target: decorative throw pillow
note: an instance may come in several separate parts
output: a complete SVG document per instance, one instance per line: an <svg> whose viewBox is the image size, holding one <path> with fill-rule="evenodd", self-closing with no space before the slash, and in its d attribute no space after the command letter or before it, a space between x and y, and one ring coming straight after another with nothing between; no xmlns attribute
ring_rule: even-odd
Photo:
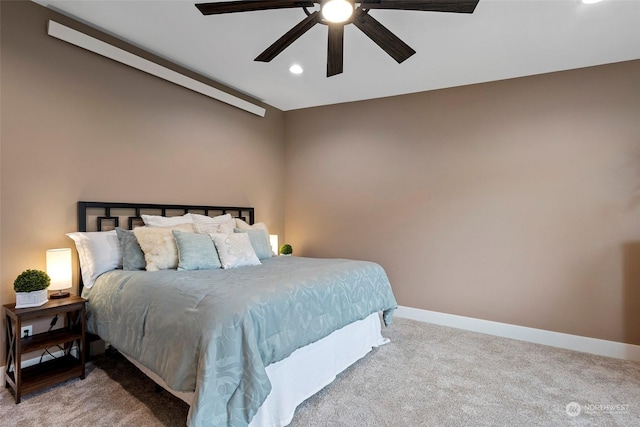
<svg viewBox="0 0 640 427"><path fill-rule="evenodd" d="M220 233L234 233L235 222L233 217L229 214L221 215L213 217L197 214L191 214L196 232L203 234Z"/></svg>
<svg viewBox="0 0 640 427"><path fill-rule="evenodd" d="M133 231L142 250L145 258L147 271L155 271L167 269L176 269L178 265L178 260L177 245L174 237L171 231L176 230L188 232L193 232L193 224L182 224L170 227L137 227Z"/></svg>
<svg viewBox="0 0 640 427"><path fill-rule="evenodd" d="M272 249L270 243L263 230L243 230L235 227L234 232L239 233L244 233L248 234L250 242L255 252L257 257L261 260L272 256Z"/></svg>
<svg viewBox="0 0 640 427"><path fill-rule="evenodd" d="M235 218L235 228L242 230L262 230L268 243L270 241L269 232L267 226L263 222L259 222L252 225L249 224L243 220L239 218ZM272 251L271 254L275 255Z"/></svg>
<svg viewBox="0 0 640 427"><path fill-rule="evenodd" d="M114 270L122 266L122 254L116 231L112 230L107 232L75 232L65 234L74 241L78 253L83 283L85 288L91 288L96 278L103 273L107 271Z"/></svg>
<svg viewBox="0 0 640 427"><path fill-rule="evenodd" d="M209 235L184 232L176 230L171 230L174 236L176 241L178 253L178 270L203 270L216 269L221 267L220 261L214 244L212 239Z"/></svg>
<svg viewBox="0 0 640 427"><path fill-rule="evenodd" d="M192 214L188 213L186 215L180 216L169 217L152 215L141 215L142 220L146 226L173 226L183 224L189 224L193 223Z"/></svg>
<svg viewBox="0 0 640 427"><path fill-rule="evenodd" d="M123 258L123 270L145 270L146 264L143 252L135 236L133 231L124 229L118 226L116 229L117 236L121 247Z"/></svg>
<svg viewBox="0 0 640 427"><path fill-rule="evenodd" d="M227 234L217 233L209 234L214 242L223 268L226 269L244 266L259 265L261 264L250 242L248 234L244 233L233 233Z"/></svg>

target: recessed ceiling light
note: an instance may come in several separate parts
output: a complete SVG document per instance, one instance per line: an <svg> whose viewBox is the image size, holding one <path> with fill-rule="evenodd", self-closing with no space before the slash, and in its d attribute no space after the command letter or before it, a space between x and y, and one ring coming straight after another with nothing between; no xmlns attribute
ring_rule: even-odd
<svg viewBox="0 0 640 427"><path fill-rule="evenodd" d="M593 4L601 2L603 0L582 0L580 1L584 4Z"/></svg>
<svg viewBox="0 0 640 427"><path fill-rule="evenodd" d="M303 73L303 69L300 65L296 64L293 64L289 69L290 72L294 74L301 74Z"/></svg>

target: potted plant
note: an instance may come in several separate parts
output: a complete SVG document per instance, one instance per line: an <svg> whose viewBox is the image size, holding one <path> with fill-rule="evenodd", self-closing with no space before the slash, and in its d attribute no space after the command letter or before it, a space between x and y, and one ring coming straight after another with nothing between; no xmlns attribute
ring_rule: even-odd
<svg viewBox="0 0 640 427"><path fill-rule="evenodd" d="M42 305L48 301L47 296L47 288L50 284L51 279L44 271L28 269L21 273L14 282L14 289L16 293L16 304L15 308L19 308L34 307Z"/></svg>
<svg viewBox="0 0 640 427"><path fill-rule="evenodd" d="M288 244L283 244L282 246L281 244L279 251L280 255L287 256L291 256L292 252L292 246Z"/></svg>

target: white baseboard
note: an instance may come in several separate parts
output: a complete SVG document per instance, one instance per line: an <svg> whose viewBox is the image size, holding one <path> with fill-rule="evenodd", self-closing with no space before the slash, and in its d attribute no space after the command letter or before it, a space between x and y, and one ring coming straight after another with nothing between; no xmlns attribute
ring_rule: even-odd
<svg viewBox="0 0 640 427"><path fill-rule="evenodd" d="M636 345L568 334L503 323L450 314L402 306L399 306L394 315L398 317L462 329L502 337L567 349L604 356L640 362L640 346Z"/></svg>
<svg viewBox="0 0 640 427"><path fill-rule="evenodd" d="M445 326L502 337L588 353L633 361L640 362L640 346L636 345L568 334L503 323L432 311L403 306L399 306L395 312L395 316L408 319ZM39 362L39 357L23 361L22 367L30 366ZM1 366L0 371L0 378L4 379L5 366ZM50 360L49 356L42 360Z"/></svg>

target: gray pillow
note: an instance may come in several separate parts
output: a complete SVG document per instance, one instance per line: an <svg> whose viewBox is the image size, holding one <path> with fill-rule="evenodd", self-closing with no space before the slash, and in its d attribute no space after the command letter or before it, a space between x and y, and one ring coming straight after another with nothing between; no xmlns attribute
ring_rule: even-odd
<svg viewBox="0 0 640 427"><path fill-rule="evenodd" d="M221 268L221 264L212 238L207 234L201 234L185 232L174 230L172 232L176 241L178 252L178 270L207 270Z"/></svg>
<svg viewBox="0 0 640 427"><path fill-rule="evenodd" d="M248 233L251 244L259 260L272 257L272 250L267 236L264 230L257 229L255 230L248 230L236 228L234 230L235 233Z"/></svg>
<svg viewBox="0 0 640 427"><path fill-rule="evenodd" d="M124 229L119 227L116 227L117 236L121 246L123 257L123 270L146 270L146 263L143 252L137 240L133 231Z"/></svg>

